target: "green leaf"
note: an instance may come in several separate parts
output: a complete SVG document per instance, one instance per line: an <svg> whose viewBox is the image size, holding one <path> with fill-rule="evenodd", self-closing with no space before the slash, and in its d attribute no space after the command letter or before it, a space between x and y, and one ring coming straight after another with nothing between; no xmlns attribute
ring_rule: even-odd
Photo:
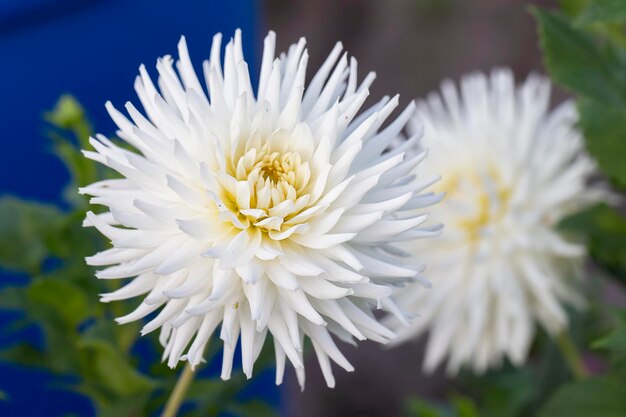
<svg viewBox="0 0 626 417"><path fill-rule="evenodd" d="M55 206L25 201L12 197L0 197L0 260L0 266L8 269L35 274L41 270L41 265L48 255L48 246L56 239L59 231L63 225L63 215Z"/></svg>
<svg viewBox="0 0 626 417"><path fill-rule="evenodd" d="M590 0L559 0L558 2L562 12L569 16L575 16L579 15L582 11L586 7Z"/></svg>
<svg viewBox="0 0 626 417"><path fill-rule="evenodd" d="M602 349L615 350L626 351L626 324L624 324L606 336L601 338L597 340L592 343L591 347L595 349Z"/></svg>
<svg viewBox="0 0 626 417"><path fill-rule="evenodd" d="M480 400L480 417L516 417L522 415L521 411L531 403L535 399L537 392L537 384L534 383L537 377L530 369L505 366L502 369L494 370L483 375L467 375L465 385L472 388L472 393Z"/></svg>
<svg viewBox="0 0 626 417"><path fill-rule="evenodd" d="M5 391L0 390L0 401L7 401L9 398Z"/></svg>
<svg viewBox="0 0 626 417"><path fill-rule="evenodd" d="M40 307L47 307L53 312L61 316L70 327L75 327L88 317L89 307L86 295L79 289L70 283L65 281L56 280L47 278L37 280L28 288L27 293L31 303Z"/></svg>
<svg viewBox="0 0 626 417"><path fill-rule="evenodd" d="M78 193L78 187L85 186L96 180L96 167L94 162L86 158L75 144L66 138L54 132L51 132L47 134L52 141L54 154L64 163L71 175L71 181L64 193L64 197L76 206L83 206L86 198Z"/></svg>
<svg viewBox="0 0 626 417"><path fill-rule="evenodd" d="M18 364L24 366L31 366L45 367L46 365L44 354L40 351L31 346L24 343L19 344L7 347L2 347L0 350L0 361Z"/></svg>
<svg viewBox="0 0 626 417"><path fill-rule="evenodd" d="M24 288L8 287L0 288L0 309L15 310L19 310L25 307L26 299L25 292Z"/></svg>
<svg viewBox="0 0 626 417"><path fill-rule="evenodd" d="M626 189L626 107L622 108L607 106L591 100L581 100L579 104L580 116L580 123L586 138L587 149L597 162L600 169L618 186Z"/></svg>
<svg viewBox="0 0 626 417"><path fill-rule="evenodd" d="M619 63L602 53L590 36L574 27L568 18L559 13L533 8L532 10L539 24L540 43L544 52L545 63L554 80L563 86L583 96L608 104L622 106L626 101L626 86L624 82L624 69Z"/></svg>
<svg viewBox="0 0 626 417"><path fill-rule="evenodd" d="M454 408L456 412L456 417L479 417L478 410L475 403L471 398L457 395L453 397L451 401Z"/></svg>
<svg viewBox="0 0 626 417"><path fill-rule="evenodd" d="M82 339L79 343L78 348L84 371L83 376L89 381L103 387L110 392L119 396L125 396L144 393L151 391L155 386L153 381L136 370L134 366L130 364L126 357L107 341L94 339Z"/></svg>
<svg viewBox="0 0 626 417"><path fill-rule="evenodd" d="M65 193L65 198L75 206L80 207L84 206L86 199L78 196L76 188L92 183L98 179L98 168L94 162L84 157L80 149L90 149L89 139L93 134L93 130L80 103L73 96L65 95L60 97L53 110L45 114L44 118L51 124L63 132L49 132L48 136L52 139L55 153L65 164L69 170L73 181ZM75 139L71 140L65 137L68 130Z"/></svg>
<svg viewBox="0 0 626 417"><path fill-rule="evenodd" d="M144 410L148 401L149 397L147 394L139 395L128 396L118 399L111 403L108 403L98 408L97 417L137 417L150 415L144 412Z"/></svg>
<svg viewBox="0 0 626 417"><path fill-rule="evenodd" d="M606 378L591 378L586 380L566 385L562 387L549 399L547 403L539 412L539 417L622 417L626 415L626 386L619 382Z"/></svg>
<svg viewBox="0 0 626 417"><path fill-rule="evenodd" d="M561 223L560 227L566 231L573 232L586 238L591 256L598 262L626 282L626 219L614 209L606 205L602 204L569 217Z"/></svg>
<svg viewBox="0 0 626 417"><path fill-rule="evenodd" d="M82 274L87 271L91 271L91 267L87 267L84 261L84 257L92 255L103 248L103 243L106 239L93 228L86 228L81 225L85 216L85 211L78 210L65 217L63 228L57 232L54 239L49 240L49 248L52 254L61 258L67 259L68 262L74 265L79 263L83 268ZM93 273L89 273L89 279L93 277Z"/></svg>
<svg viewBox="0 0 626 417"><path fill-rule="evenodd" d="M114 343L116 349L124 354L128 354L130 350L140 335L141 322L136 322L128 323L122 326L119 325L109 317L111 313L118 314L110 311L83 331L82 337L88 339L106 340ZM166 367L169 373L165 375L172 375L170 368ZM113 307L112 303L108 305L103 304L108 307ZM99 307L104 305L98 302ZM155 375L151 371L150 375Z"/></svg>
<svg viewBox="0 0 626 417"><path fill-rule="evenodd" d="M413 397L408 400L406 409L407 411L407 416L412 417L446 417L446 413L441 409L421 399Z"/></svg>
<svg viewBox="0 0 626 417"><path fill-rule="evenodd" d="M228 411L238 417L277 417L276 411L267 404L258 400L254 400L243 404L239 404L233 405L228 408Z"/></svg>
<svg viewBox="0 0 626 417"><path fill-rule="evenodd" d="M586 7L578 18L578 22L583 24L598 22L613 22L626 20L626 2L623 0L594 0Z"/></svg>

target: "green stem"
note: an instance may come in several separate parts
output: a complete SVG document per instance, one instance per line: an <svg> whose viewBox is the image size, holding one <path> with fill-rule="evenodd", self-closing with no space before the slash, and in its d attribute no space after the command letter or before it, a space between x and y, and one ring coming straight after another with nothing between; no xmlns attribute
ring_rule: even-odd
<svg viewBox="0 0 626 417"><path fill-rule="evenodd" d="M575 379L581 380L588 376L588 372L579 351L567 331L566 330L556 337L556 341L562 355Z"/></svg>
<svg viewBox="0 0 626 417"><path fill-rule="evenodd" d="M187 363L184 370L180 375L172 393L167 402L161 417L175 417L177 414L180 407L184 400L187 391L194 377L194 373L190 365Z"/></svg>

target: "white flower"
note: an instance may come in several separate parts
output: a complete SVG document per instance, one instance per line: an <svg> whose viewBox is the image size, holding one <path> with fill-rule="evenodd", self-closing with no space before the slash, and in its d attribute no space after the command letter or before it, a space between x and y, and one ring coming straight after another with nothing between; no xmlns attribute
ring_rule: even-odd
<svg viewBox="0 0 626 417"><path fill-rule="evenodd" d="M158 91L143 66L134 85L147 117L127 103L130 121L107 102L107 109L120 130L117 134L138 152L129 151L99 135L85 155L119 172L124 178L101 181L80 190L93 197L91 203L105 206L110 210L98 215L88 213L87 222L111 240L113 247L86 260L91 265L112 265L96 273L102 279L134 278L124 287L101 297L106 302L147 295L135 311L117 320L120 324L138 320L159 309L159 313L143 327L142 335L161 328L160 342L165 346L164 358L172 368L180 359L198 365L211 334L221 325L219 334L224 343L222 378L230 378L236 341L241 338L243 371L249 378L268 331L273 335L279 384L282 380L286 356L296 369L300 384L304 383L302 348L305 335L311 340L328 385L334 385L330 359L348 371L354 370L335 344L330 333L345 341L371 339L385 344L395 334L377 321L371 310L377 307L401 316L390 295L394 286L418 279L421 266L394 248L394 242L436 234L435 228L418 229L426 217L416 210L437 200L430 194L419 194L429 183L414 183L411 172L425 156L404 157L404 150L418 139L414 137L405 146L388 152L391 142L403 137L402 130L414 112L413 104L383 130L381 126L398 104L398 97L384 99L355 118L375 77L371 74L358 86L355 59L349 62L339 43L305 89L307 58L304 39L291 46L287 54L274 59L275 34L266 36L257 94L253 91L238 32L225 48L224 68L220 63L221 35L215 35L210 58L203 66L208 96L193 70L184 38L179 43L179 61L166 56L158 60Z"/></svg>
<svg viewBox="0 0 626 417"><path fill-rule="evenodd" d="M421 174L441 173L442 179L435 189L446 193L444 200L432 212L433 218L445 219L446 226L441 238L424 243L411 243L408 250L429 260L428 277L434 289L407 288L397 300L402 309L422 314L399 337L405 340L428 330L429 336L424 368L432 371L448 356L447 370L454 375L465 364L478 373L500 364L504 356L516 364L524 362L537 322L553 336L568 324L563 303L582 304L576 289L584 247L568 241L557 229L557 225L564 216L599 199L599 189L587 189L587 180L595 167L584 152L582 139L575 127L577 116L573 103L567 102L549 112L550 85L547 79L531 75L522 86L516 88L512 73L507 70L495 70L489 77L478 73L464 77L460 84L460 94L451 82L443 82L440 95L432 94L419 104L414 122L424 128L423 146L429 150L429 156L419 168Z"/></svg>

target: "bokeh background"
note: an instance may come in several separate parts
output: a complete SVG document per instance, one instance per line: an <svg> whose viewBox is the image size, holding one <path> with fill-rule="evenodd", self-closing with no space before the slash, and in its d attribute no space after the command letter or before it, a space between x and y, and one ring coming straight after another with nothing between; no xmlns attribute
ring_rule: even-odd
<svg viewBox="0 0 626 417"><path fill-rule="evenodd" d="M179 0L175 2L163 0L0 0L0 118L2 151L0 155L0 194L15 194L25 198L62 203L60 192L69 179L65 167L50 151L42 115L64 93L74 94L84 106L98 131L108 134L114 129L103 107L106 99L118 104L135 99L132 84L140 62L151 68L159 55L175 54L179 35L186 35L193 61L198 65L208 55L212 34L222 32L229 37L238 26L243 29L245 52L249 61L257 63L264 34L269 28L277 32L279 49L284 49L303 35L308 39L310 71L319 66L336 41L341 40L348 52L358 58L361 75L374 70L379 76L372 89L372 98L401 93L401 105L436 88L443 77L456 79L465 72L503 66L511 67L519 78L533 71L542 72L534 21L527 12L529 2L520 0L233 0L223 1ZM413 344L390 350L367 343L343 349L358 371L354 373L336 372L338 390L328 391L313 357L307 365L307 390L302 394L290 373L284 388L275 389L272 374L263 376L251 388L282 410L282 415L303 417L398 416L404 395L418 392L434 399L451 389L440 375L425 377L419 371L420 344ZM91 416L94 411L87 400L61 390L59 377L0 362L0 387L12 400L0 403L0 416L65 416L69 411L78 416ZM16 337L41 344L41 336L34 329L7 338L0 330L0 344L14 343ZM4 271L0 279L0 285L26 279ZM20 317L2 312L0 328L5 328ZM549 6L557 2L546 0L533 3Z"/></svg>

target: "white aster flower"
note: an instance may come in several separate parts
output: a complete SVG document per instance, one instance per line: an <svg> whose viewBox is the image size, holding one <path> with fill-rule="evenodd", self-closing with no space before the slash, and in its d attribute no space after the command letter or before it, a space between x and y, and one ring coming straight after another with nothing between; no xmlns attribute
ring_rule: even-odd
<svg viewBox="0 0 626 417"><path fill-rule="evenodd" d="M507 70L496 70L489 76L474 74L463 78L458 92L453 83L444 81L440 94L432 94L419 104L414 122L425 129L422 144L429 152L429 156L419 168L419 172L427 175L437 173L443 176L436 189L447 194L432 214L433 218L445 218L446 227L441 238L422 244L418 241L409 244L408 250L429 260L428 278L433 284L433 290L407 287L397 301L408 312L417 311L422 315L405 329L398 340L405 340L428 330L429 336L424 364L425 370L433 370L447 357L447 370L454 375L464 364L479 373L499 364L505 356L517 365L524 361L537 323L553 335L563 330L568 322L563 303L582 304L576 289L584 247L567 241L555 227L564 216L597 200L601 191L587 188L587 181L595 166L584 152L582 137L575 128L577 116L573 103L567 102L549 112L550 83L547 79L531 75L524 84L516 88L512 73Z"/></svg>
<svg viewBox="0 0 626 417"><path fill-rule="evenodd" d="M303 38L286 53L274 59L275 34L266 37L257 91L254 95L238 32L225 48L224 66L220 63L221 35L215 36L210 57L203 66L208 95L194 72L184 38L179 43L179 61L166 56L158 60L158 90L142 65L135 87L146 116L129 103L125 105L131 121L107 102L107 109L119 128L119 136L137 151L128 151L100 135L90 141L95 150L84 155L119 172L124 178L101 181L80 190L93 197L91 202L109 208L101 214L88 213L86 222L111 240L113 247L86 260L91 265L113 265L96 272L101 279L133 278L125 287L102 296L103 303L147 295L135 311L116 320L121 324L137 320L161 309L142 329L142 335L158 329L169 367L184 359L198 366L210 336L221 325L219 336L224 341L222 379L230 378L235 347L240 338L243 370L248 378L268 332L273 336L277 368L276 382L281 383L286 357L295 367L301 386L304 382L302 349L304 337L310 338L328 385L334 385L330 359L348 371L353 369L331 338L331 333L346 341L369 339L385 343L395 334L377 321L371 310L378 307L401 316L390 295L394 286L418 279L421 266L395 249L393 243L435 234L435 228L416 228L425 221L425 215L415 210L436 201L432 194L418 194L430 184L413 182L411 173L425 154L405 157L403 150L418 139L413 137L405 146L387 152L414 112L413 104L383 130L381 126L398 104L398 98L386 98L355 118L365 100L374 75L370 74L358 85L355 59L349 62L339 43L305 89L307 54Z"/></svg>

